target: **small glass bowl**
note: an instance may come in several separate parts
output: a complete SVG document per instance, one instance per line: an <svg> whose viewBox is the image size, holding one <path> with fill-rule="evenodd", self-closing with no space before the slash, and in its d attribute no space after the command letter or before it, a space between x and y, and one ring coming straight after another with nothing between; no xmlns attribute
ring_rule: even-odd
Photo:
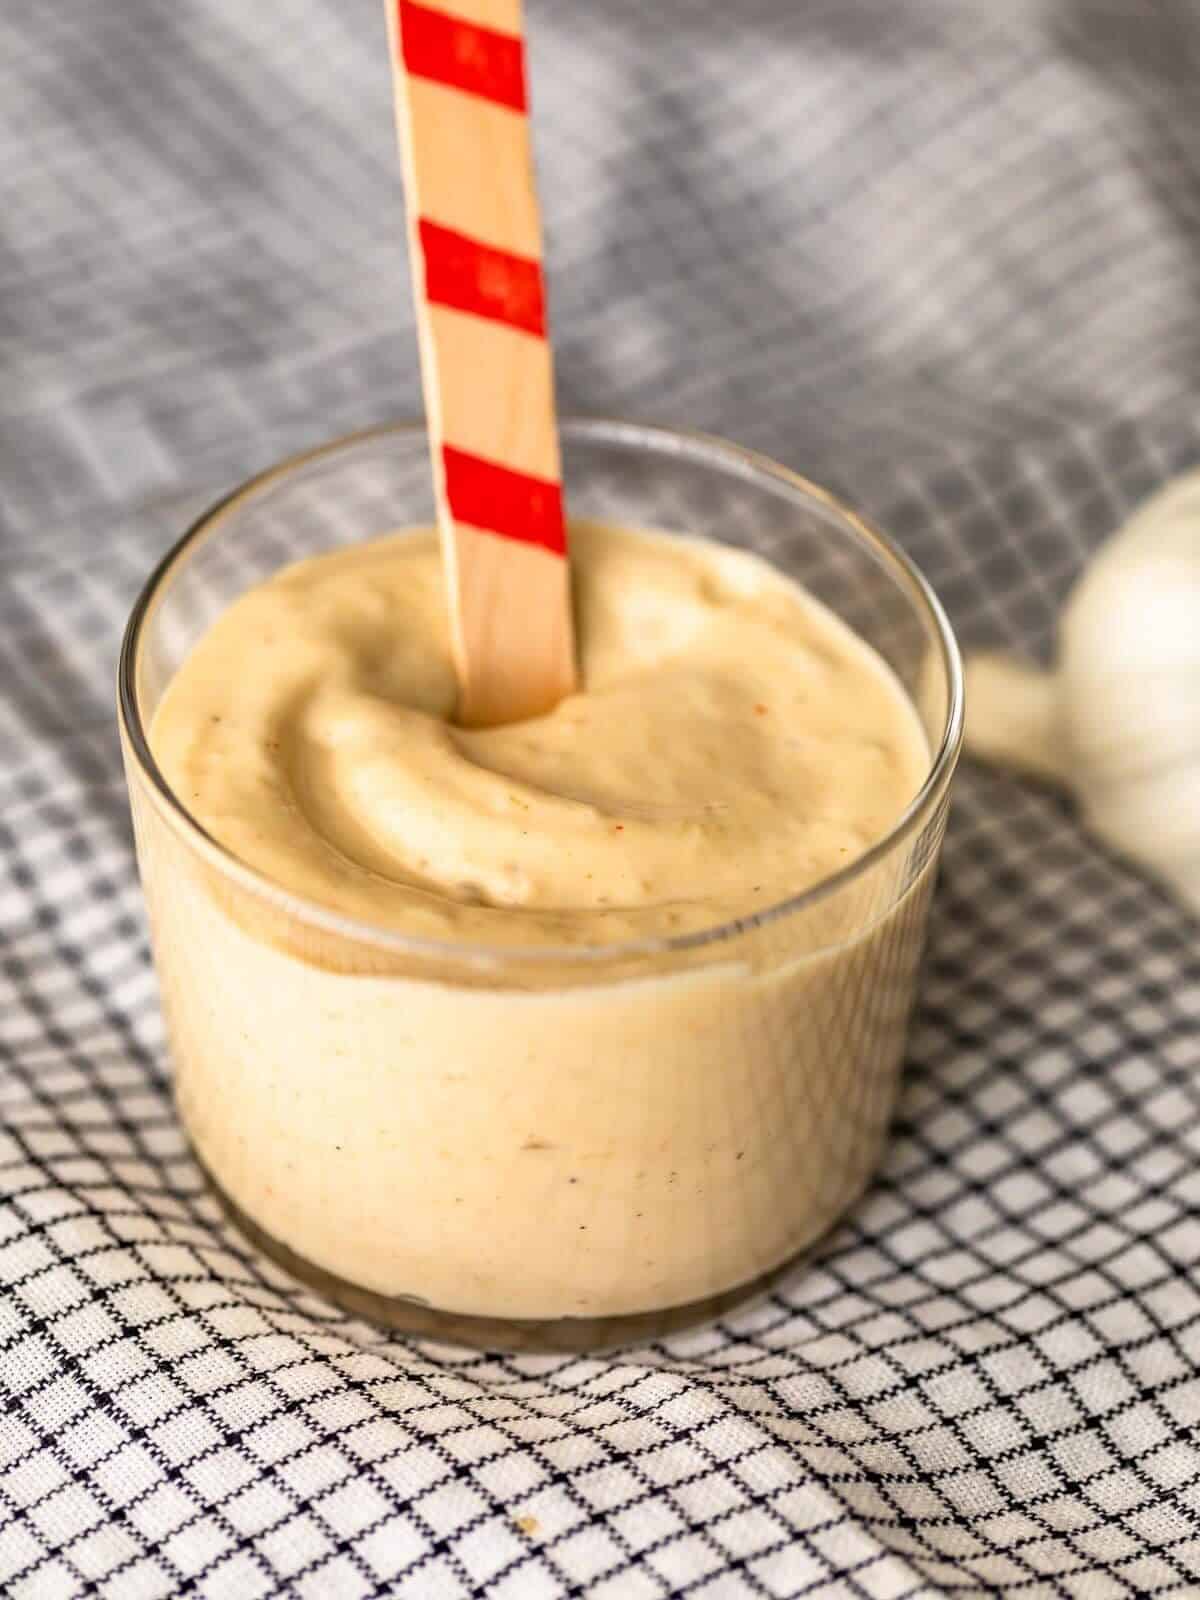
<svg viewBox="0 0 1200 1600"><path fill-rule="evenodd" d="M849 867L754 917L688 935L592 949L489 948L408 938L307 903L233 857L198 823L156 765L146 734L165 687L203 631L243 592L294 560L436 518L423 427L373 429L288 460L226 497L189 530L149 579L130 616L119 666L119 713L132 813L182 1117L199 1159L233 1216L263 1249L344 1307L400 1330L492 1348L591 1349L659 1335L721 1312L769 1281L843 1215L872 1176L893 1107L962 727L961 661L944 612L925 581L893 543L831 496L769 460L705 436L592 419L563 424L564 472L572 516L689 533L756 551L808 588L886 660L916 705L932 751L927 781L889 834Z"/></svg>

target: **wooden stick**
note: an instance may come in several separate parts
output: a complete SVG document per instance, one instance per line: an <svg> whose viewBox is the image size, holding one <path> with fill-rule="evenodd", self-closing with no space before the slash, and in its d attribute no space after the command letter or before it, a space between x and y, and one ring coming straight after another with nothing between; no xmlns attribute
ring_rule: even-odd
<svg viewBox="0 0 1200 1600"><path fill-rule="evenodd" d="M530 147L520 0L436 0L435 6L386 0L424 387L460 693L459 720L472 726L511 721L545 712L574 687L576 678L559 447L541 261L541 232Z"/></svg>

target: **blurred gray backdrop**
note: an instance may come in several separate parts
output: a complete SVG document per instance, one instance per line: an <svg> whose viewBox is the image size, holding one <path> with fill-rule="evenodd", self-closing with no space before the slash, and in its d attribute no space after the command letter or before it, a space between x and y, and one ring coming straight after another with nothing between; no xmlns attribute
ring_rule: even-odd
<svg viewBox="0 0 1200 1600"><path fill-rule="evenodd" d="M531 0L533 95L562 406L695 425L753 443L871 503L886 499L899 477L1083 424L1152 413L1194 395L1200 364L1200 11L1194 0L1007 0L985 5L962 0ZM285 451L357 425L418 410L419 398L381 0L62 0L43 6L11 1L0 13L0 505L10 537L44 533L193 488L218 488Z"/></svg>

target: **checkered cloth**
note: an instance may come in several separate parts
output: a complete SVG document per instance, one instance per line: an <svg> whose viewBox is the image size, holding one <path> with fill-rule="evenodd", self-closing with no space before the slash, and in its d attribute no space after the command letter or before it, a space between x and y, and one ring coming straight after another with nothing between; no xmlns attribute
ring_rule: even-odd
<svg viewBox="0 0 1200 1600"><path fill-rule="evenodd" d="M1155 889L1086 841L1059 801L991 772L962 774L901 1110L884 1172L844 1226L773 1294L713 1327L611 1358L500 1358L405 1342L331 1309L257 1255L218 1216L176 1124L127 822L112 711L113 658L124 615L151 562L212 494L285 451L418 405L382 22L376 0L109 0L0 9L0 1255L0 1593L15 1600L254 1596L640 1600L743 1597L1126 1596L1200 1593L1200 931ZM938 585L967 643L1045 647L1055 608L1086 555L1148 489L1199 457L1200 16L1182 0L814 1L546 0L532 7L535 97L564 404L702 425L758 445L848 490L901 538Z"/></svg>

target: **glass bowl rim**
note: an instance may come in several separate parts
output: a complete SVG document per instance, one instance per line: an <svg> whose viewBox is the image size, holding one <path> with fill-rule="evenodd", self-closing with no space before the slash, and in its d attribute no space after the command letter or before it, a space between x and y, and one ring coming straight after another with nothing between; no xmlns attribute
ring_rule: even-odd
<svg viewBox="0 0 1200 1600"><path fill-rule="evenodd" d="M767 477L790 493L815 501L850 527L908 592L936 640L947 685L947 708L942 735L923 784L889 831L853 862L802 890L757 912L683 934L592 946L498 945L418 937L342 914L289 890L227 849L195 818L164 776L150 749L136 692L136 669L142 631L176 565L243 502L308 465L360 445L393 437L425 437L428 429L422 420L388 422L358 430L283 458L218 498L189 525L153 568L135 600L123 634L117 666L118 717L127 746L169 823L223 875L300 921L352 943L375 946L395 954L491 968L512 965L615 965L632 959L685 953L711 946L716 949L751 930L806 911L871 871L916 830L949 785L962 748L964 710L963 669L959 646L941 602L920 569L892 539L840 497L761 453L705 432L597 416L560 418L563 439L649 449L717 464L743 478Z"/></svg>

